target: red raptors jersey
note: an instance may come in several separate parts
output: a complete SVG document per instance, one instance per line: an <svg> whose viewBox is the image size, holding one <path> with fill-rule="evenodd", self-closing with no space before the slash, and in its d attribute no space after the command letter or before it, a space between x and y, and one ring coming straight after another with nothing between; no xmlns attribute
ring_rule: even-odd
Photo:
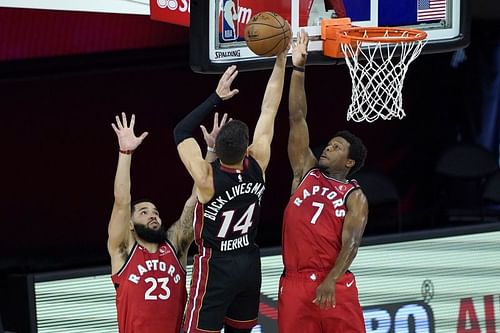
<svg viewBox="0 0 500 333"><path fill-rule="evenodd" d="M133 248L126 263L118 273L111 277L116 289L116 301L119 331L121 333L136 333L140 332L157 333L179 333L186 300L186 274L175 253L174 248L166 241L160 245L156 253L150 253L144 248L136 243Z"/></svg>
<svg viewBox="0 0 500 333"><path fill-rule="evenodd" d="M324 175L317 167L308 172L291 197L284 212L283 233L283 258L285 270L292 272L313 270L322 271L329 271L334 265L342 244L342 232L344 220L347 210L345 203L349 194L355 189L359 187L356 181L342 182Z"/></svg>

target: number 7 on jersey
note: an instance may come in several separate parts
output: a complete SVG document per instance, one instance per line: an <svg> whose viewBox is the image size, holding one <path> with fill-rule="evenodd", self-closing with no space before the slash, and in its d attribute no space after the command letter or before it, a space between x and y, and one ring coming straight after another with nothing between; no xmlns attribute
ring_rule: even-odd
<svg viewBox="0 0 500 333"><path fill-rule="evenodd" d="M317 208L317 209L315 213L312 217L310 221L311 224L316 224L316 222L320 215L324 207L324 203L314 202L312 202L312 206Z"/></svg>

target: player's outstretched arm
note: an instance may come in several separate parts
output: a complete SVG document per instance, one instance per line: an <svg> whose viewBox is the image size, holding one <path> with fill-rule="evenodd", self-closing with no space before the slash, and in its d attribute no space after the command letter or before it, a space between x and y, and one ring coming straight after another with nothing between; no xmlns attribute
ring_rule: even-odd
<svg viewBox="0 0 500 333"><path fill-rule="evenodd" d="M129 125L126 116L123 112L121 118L116 115L116 123L111 125L117 136L120 150L114 185L114 203L112 212L108 227L108 242L107 247L111 258L112 274L116 273L121 268L125 261L133 241L130 230L131 198L130 190L131 186L130 173L131 161L133 152L142 142L149 133L145 132L138 137L134 135L135 115L131 117Z"/></svg>
<svg viewBox="0 0 500 333"><path fill-rule="evenodd" d="M316 291L316 299L313 301L322 308L326 308L335 306L335 283L349 268L356 255L361 242L362 236L364 232L368 217L368 205L366 197L361 190L356 190L348 196L346 205L347 209L342 231L342 247L334 266L323 281L318 287Z"/></svg>
<svg viewBox="0 0 500 333"><path fill-rule="evenodd" d="M187 264L187 257L189 248L193 240L194 234L193 227L194 211L197 201L196 188L194 185L193 188L192 193L185 203L181 216L167 231L167 237L176 249L177 255L182 264L185 268ZM216 155L214 151L215 141L220 129L227 122L227 114L224 114L219 124L218 113L215 113L212 131L209 133L203 125L201 127L205 141L207 145L207 153L205 159L208 163L212 162L216 159Z"/></svg>
<svg viewBox="0 0 500 333"><path fill-rule="evenodd" d="M309 147L309 135L308 126L306 121L307 109L307 103L304 83L305 79L305 67L307 58L308 36L307 32L302 30L298 33L296 42L292 44L292 56L293 68L290 85L289 96L289 120L290 128L288 144L288 154L294 177L292 184L292 194L299 184L306 172L315 165L317 161Z"/></svg>
<svg viewBox="0 0 500 333"><path fill-rule="evenodd" d="M174 138L180 158L193 179L197 189L198 197L201 202L206 202L212 197L213 193L211 170L209 163L204 160L199 146L192 136L193 130L200 125L204 119L213 109L224 100L231 98L239 92L237 89L231 89L231 85L238 73L235 66L230 66L224 73L219 81L216 91L204 102L192 111L178 123L174 130Z"/></svg>
<svg viewBox="0 0 500 333"><path fill-rule="evenodd" d="M286 65L286 59L289 47L287 47L283 52L277 55L275 64L264 94L260 115L256 125L252 142L249 148L250 155L254 157L261 167L264 173L268 165L270 159L271 149L271 144L274 132L274 122L281 101L284 83L284 77Z"/></svg>
<svg viewBox="0 0 500 333"><path fill-rule="evenodd" d="M207 99L188 114L177 124L174 130L174 137L176 145L180 145L185 140L192 138L192 133L202 122L211 111L223 101L233 97L240 91L237 89L232 89L231 86L238 73L236 65L233 65L228 67L219 80L216 90Z"/></svg>

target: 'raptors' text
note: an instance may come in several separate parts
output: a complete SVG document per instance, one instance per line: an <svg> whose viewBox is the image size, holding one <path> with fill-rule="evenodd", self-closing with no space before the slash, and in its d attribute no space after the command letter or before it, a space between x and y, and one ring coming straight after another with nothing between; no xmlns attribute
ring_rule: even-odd
<svg viewBox="0 0 500 333"><path fill-rule="evenodd" d="M140 282L142 276L146 273L150 271L157 271L166 272L171 278L172 276L172 281L176 284L180 283L181 277L176 270L175 266L166 264L166 263L155 259L151 260L146 260L144 266L140 264L137 265L137 274L130 273L128 280L136 284Z"/></svg>
<svg viewBox="0 0 500 333"><path fill-rule="evenodd" d="M309 197L313 195L318 195L327 198L332 204L335 209L335 215L338 217L342 217L346 215L345 209L337 209L343 206L343 197L338 197L338 193L330 188L316 185L308 189L304 188L302 192L298 191L294 194L296 195L293 202L297 207L300 207L304 201Z"/></svg>

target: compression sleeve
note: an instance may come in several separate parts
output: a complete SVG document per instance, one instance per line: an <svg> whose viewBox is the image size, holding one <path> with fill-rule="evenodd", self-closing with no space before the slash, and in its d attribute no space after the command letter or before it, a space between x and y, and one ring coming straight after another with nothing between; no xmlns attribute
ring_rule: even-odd
<svg viewBox="0 0 500 333"><path fill-rule="evenodd" d="M214 107L218 106L223 100L214 92L201 104L194 109L179 122L174 129L174 138L176 145L180 144L181 142L190 137L192 137L192 133L202 122L208 114L212 111Z"/></svg>

